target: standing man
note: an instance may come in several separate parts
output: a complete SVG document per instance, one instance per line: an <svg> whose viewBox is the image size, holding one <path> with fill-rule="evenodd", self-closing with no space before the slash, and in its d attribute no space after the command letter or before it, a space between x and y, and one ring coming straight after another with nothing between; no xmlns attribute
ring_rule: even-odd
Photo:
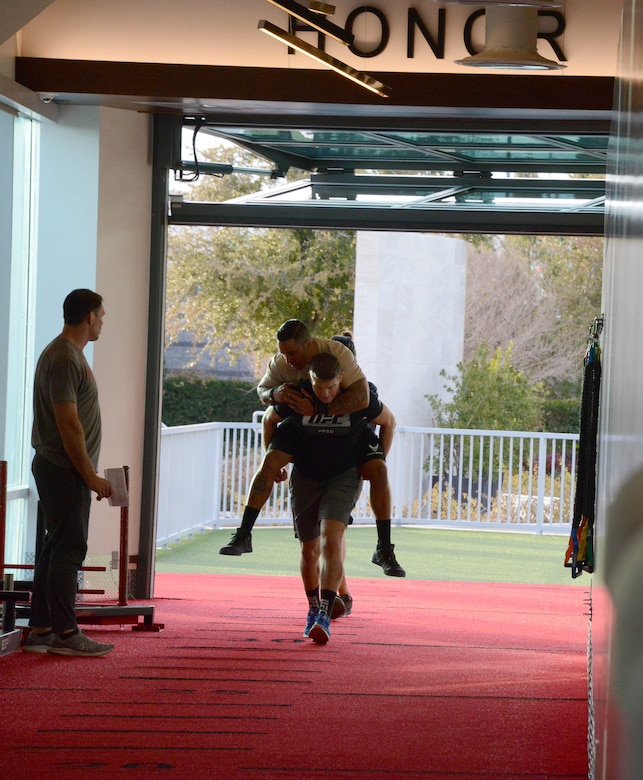
<svg viewBox="0 0 643 780"><path fill-rule="evenodd" d="M87 552L88 527L92 490L101 499L111 496L111 484L96 473L101 440L101 420L96 381L83 353L85 346L99 338L105 313L101 296L91 290L77 289L68 294L63 305L64 329L43 351L37 363L34 384L34 414L32 442L35 452L32 468L39 496L38 513L38 530L44 532L44 539L39 540L34 576L30 625L32 629L23 648L25 652L92 657L105 656L114 646L93 641L78 629L75 607L79 571Z"/></svg>

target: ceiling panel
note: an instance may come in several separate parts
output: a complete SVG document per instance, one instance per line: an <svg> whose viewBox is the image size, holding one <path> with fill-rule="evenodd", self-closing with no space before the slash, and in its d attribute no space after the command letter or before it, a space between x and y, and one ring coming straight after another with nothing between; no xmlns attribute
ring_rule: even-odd
<svg viewBox="0 0 643 780"><path fill-rule="evenodd" d="M23 57L16 58L16 80L56 104L100 105L174 116L178 125L211 133L244 146L266 160L266 175L252 197L231 204L198 204L196 211L172 204L170 222L203 215L209 224L230 222L272 224L277 217L287 223L326 224L332 212L339 224L416 226L423 221L444 231L522 232L598 233L603 231L604 185L614 89L614 78L505 73L484 74L380 73L372 74L392 87L392 99L379 98L327 70L310 70L42 59ZM310 182L293 190L283 189L283 181L265 186L271 174L277 180L290 168L309 174ZM173 160L173 168L221 174L224 166L198 165L194 159ZM571 185L583 177L592 179L591 185Z"/></svg>

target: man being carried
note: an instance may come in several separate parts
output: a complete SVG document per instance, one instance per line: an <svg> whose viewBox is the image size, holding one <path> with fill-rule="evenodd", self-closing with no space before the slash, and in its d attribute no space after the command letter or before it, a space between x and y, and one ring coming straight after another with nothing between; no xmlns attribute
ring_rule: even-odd
<svg viewBox="0 0 643 780"><path fill-rule="evenodd" d="M242 523L253 523L271 493L274 483L282 479L284 466L292 462L293 466L290 481L291 504L297 533L301 547L301 574L309 605L304 635L319 643L325 643L330 635L330 616L343 573L342 543L346 526L361 487L357 465L367 459L384 459L384 452L376 435L368 426L368 419L376 424L385 423L380 417L383 405L374 397L367 410L350 414L325 414L301 415L286 407L277 407L277 413L287 418L275 431L263 461L251 484ZM298 387L298 392L310 401L330 405L341 393L342 372L337 358L329 353L320 353L311 362L309 379Z"/></svg>
<svg viewBox="0 0 643 780"><path fill-rule="evenodd" d="M339 415L350 414L367 408L369 403L369 385L352 352L344 344L332 339L312 338L306 325L301 320L288 320L276 331L279 350L269 362L265 375L259 383L257 390L260 399L266 404L286 404L299 415L313 415L317 413ZM390 495L386 468L371 468L366 464L367 473L362 475L370 481L371 502L376 519L378 542L372 561L381 567L386 575L402 577L406 574L395 558L394 547L391 543ZM330 403L324 403L314 396L310 399L297 388L297 384L306 378L309 366L316 355L332 353L339 362L342 374L341 385L343 392L338 394ZM221 548L220 554L235 555L252 552L251 532L254 522L243 522L234 534L229 544Z"/></svg>

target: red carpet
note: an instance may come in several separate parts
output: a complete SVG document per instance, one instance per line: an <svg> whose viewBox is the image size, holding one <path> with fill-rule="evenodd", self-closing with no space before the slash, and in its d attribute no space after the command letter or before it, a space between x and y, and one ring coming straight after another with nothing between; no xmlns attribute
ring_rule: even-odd
<svg viewBox="0 0 643 780"><path fill-rule="evenodd" d="M333 622L331 641L320 647L301 637L306 608L300 581L294 578L164 574L156 576L156 620L167 625L162 633L137 633L126 627L88 627L90 636L117 644L114 652L98 660L16 654L1 658L2 778L30 776L68 777L285 778L441 778L445 780L587 778L587 692L586 688L587 592L584 588L371 579L353 581L354 614Z"/></svg>

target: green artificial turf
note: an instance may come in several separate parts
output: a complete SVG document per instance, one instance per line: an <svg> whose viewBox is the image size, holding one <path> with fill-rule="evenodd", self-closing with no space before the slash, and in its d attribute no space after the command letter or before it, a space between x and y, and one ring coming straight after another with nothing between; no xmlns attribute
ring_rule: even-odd
<svg viewBox="0 0 643 780"><path fill-rule="evenodd" d="M571 578L570 570L563 565L568 539L565 535L540 536L514 533L393 527L392 536L398 561L406 570L408 578L418 579L562 585L589 585L592 575L586 574L576 579ZM299 575L299 546L290 528L260 528L253 530L253 553L240 556L219 556L219 548L228 543L233 529L206 531L166 549L157 551L156 569L160 572L217 573L263 575ZM347 532L346 572L348 577L378 577L383 571L370 562L376 542L375 527L350 527Z"/></svg>

